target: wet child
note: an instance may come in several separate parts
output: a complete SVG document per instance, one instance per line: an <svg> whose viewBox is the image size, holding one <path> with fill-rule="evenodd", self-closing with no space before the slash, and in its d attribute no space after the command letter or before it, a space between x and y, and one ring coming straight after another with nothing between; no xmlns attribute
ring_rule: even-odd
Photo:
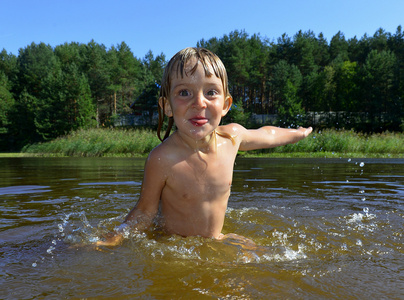
<svg viewBox="0 0 404 300"><path fill-rule="evenodd" d="M236 123L220 126L221 119L227 114L232 104L232 98L229 92L226 69L220 59L211 51L201 48L186 48L175 54L168 64L163 75L159 101L159 119L158 134L163 143L151 151L145 164L144 177L139 200L134 208L130 211L122 225L107 236L105 240L97 243L101 245L116 245L122 240L125 227L136 230L147 230L160 210L161 225L167 233L183 236L199 236L208 238L221 239L225 237L222 232L232 181L233 169L238 149L242 151L274 147L297 142L310 134L313 128L285 129L266 126L251 131ZM162 139L160 134L165 115L168 119L168 127ZM172 125L175 124L175 132L170 135Z"/></svg>

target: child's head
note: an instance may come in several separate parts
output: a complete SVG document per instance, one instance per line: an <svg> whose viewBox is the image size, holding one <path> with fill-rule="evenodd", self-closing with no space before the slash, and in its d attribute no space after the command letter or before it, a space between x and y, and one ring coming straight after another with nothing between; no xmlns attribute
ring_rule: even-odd
<svg viewBox="0 0 404 300"><path fill-rule="evenodd" d="M223 90L225 93L225 98L231 97L229 91L227 73L225 68L222 62L218 56L209 50L202 48L189 47L180 51L173 56L165 68L160 89L160 96L158 109L159 115L159 122L157 132L161 141L167 138L173 125L173 118L169 117L169 123L165 135L162 139L160 133L164 120L164 101L170 101L171 84L173 76L180 77L188 76L193 74L199 62L201 64L207 77L214 76L218 77L222 82L223 86ZM185 69L188 63L193 60L196 61L195 65L190 68L191 72L186 72Z"/></svg>

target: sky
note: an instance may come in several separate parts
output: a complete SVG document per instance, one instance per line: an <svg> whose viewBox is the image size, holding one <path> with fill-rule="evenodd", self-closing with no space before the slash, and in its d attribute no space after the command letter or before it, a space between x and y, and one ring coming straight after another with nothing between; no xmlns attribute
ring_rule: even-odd
<svg viewBox="0 0 404 300"><path fill-rule="evenodd" d="M311 30L317 36L322 32L329 43L334 35L341 31L347 40L356 36L359 40L365 34L372 36L380 28L394 35L399 25L404 26L404 0L243 0L201 0L197 1L171 0L14 0L0 0L1 13L0 22L0 49L18 55L19 49L31 44L43 42L54 47L65 43L77 42L86 44L92 40L109 48L125 42L136 57L142 59L150 49L155 56L164 53L169 60L176 52L186 47L194 46L202 39L208 40L213 37L220 38L236 30L243 30L250 35L257 34L274 42L285 33L292 38L300 29L304 32Z"/></svg>

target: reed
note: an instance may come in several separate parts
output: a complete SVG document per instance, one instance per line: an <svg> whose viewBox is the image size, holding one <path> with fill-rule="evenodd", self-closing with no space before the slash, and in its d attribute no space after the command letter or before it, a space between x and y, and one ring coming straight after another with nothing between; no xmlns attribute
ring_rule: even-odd
<svg viewBox="0 0 404 300"><path fill-rule="evenodd" d="M98 129L78 130L64 137L59 138L49 142L26 146L22 151L27 154L49 156L145 156L155 147L160 143L154 131L143 129L118 129ZM324 154L333 154L355 156L361 155L363 156L370 155L378 157L391 155L395 157L404 157L404 134L387 132L369 135L346 130L332 130L328 129L326 130L313 132L309 137L295 144L269 149L250 151L247 156L264 156L267 154L288 154L304 156L318 156ZM241 155L247 155L246 153L240 152Z"/></svg>
<svg viewBox="0 0 404 300"><path fill-rule="evenodd" d="M49 142L25 146L23 152L30 154L38 154L46 156L79 156L88 157L111 156L141 156L147 154L160 143L154 131L144 129L140 130L132 129L84 129L73 132L65 137L61 137Z"/></svg>

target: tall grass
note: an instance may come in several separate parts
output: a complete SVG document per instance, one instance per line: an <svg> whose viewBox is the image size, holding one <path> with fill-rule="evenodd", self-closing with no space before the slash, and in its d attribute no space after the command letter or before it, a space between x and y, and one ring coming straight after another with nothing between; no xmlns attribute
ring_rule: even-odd
<svg viewBox="0 0 404 300"><path fill-rule="evenodd" d="M156 133L150 130L120 129L89 129L87 130L80 130L73 132L67 136L61 137L49 142L26 146L22 151L26 153L46 155L49 156L83 156L87 157L112 156L130 156L143 155L148 153L161 142L157 138Z"/></svg>
<svg viewBox="0 0 404 300"><path fill-rule="evenodd" d="M141 156L147 154L160 143L155 132L150 130L128 129L90 129L88 130L78 130L65 137L59 138L50 142L26 146L23 150L24 153L52 156ZM345 130L325 130L318 132L314 132L307 138L295 144L288 145L271 149L250 151L248 155L263 155L273 153L303 153L320 155L323 153L335 153L339 155L348 154L354 154L379 156L390 155L397 157L404 157L404 134L387 132L380 134L367 135Z"/></svg>
<svg viewBox="0 0 404 300"><path fill-rule="evenodd" d="M314 132L307 138L297 143L271 149L259 150L255 151L255 154L274 153L338 153L339 155L344 154L356 154L380 156L389 154L398 157L404 157L404 133L396 133L386 132L379 134L367 134L355 133L354 131L342 130L334 130L326 129L326 130Z"/></svg>

